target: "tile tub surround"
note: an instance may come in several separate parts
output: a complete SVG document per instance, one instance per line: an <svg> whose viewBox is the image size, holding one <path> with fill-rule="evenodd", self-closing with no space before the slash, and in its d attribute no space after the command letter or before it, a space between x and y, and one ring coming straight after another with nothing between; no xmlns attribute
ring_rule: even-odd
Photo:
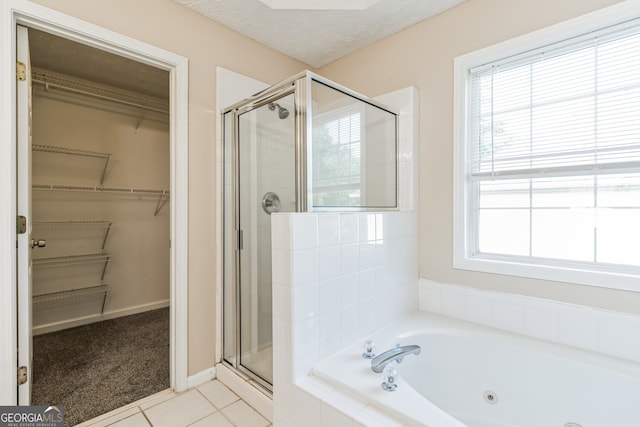
<svg viewBox="0 0 640 427"><path fill-rule="evenodd" d="M423 279L419 279L420 309L516 333L635 361L640 363L640 316L602 310L560 302L439 283ZM373 406L312 375L296 379L295 385L279 388L295 405L292 412L280 415L289 417L287 426L365 426L376 427L403 426L402 422L391 418ZM287 409L280 407L278 411Z"/></svg>
<svg viewBox="0 0 640 427"><path fill-rule="evenodd" d="M419 284L420 309L491 327L613 356L640 362L640 316L531 297L483 290L420 279Z"/></svg>
<svg viewBox="0 0 640 427"><path fill-rule="evenodd" d="M303 386L309 383L308 373L317 362L360 340L389 323L418 308L418 252L417 211L379 213L284 213L272 215L273 286L274 310L274 423L279 426L334 426L334 419L342 417L340 409L330 405L325 408L325 420L319 425L321 402Z"/></svg>

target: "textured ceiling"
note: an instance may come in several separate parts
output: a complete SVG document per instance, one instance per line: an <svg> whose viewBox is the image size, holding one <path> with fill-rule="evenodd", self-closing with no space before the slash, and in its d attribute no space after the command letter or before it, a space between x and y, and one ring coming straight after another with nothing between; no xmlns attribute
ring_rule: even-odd
<svg viewBox="0 0 640 427"><path fill-rule="evenodd" d="M354 10L346 10L272 9L260 0L174 0L222 24L263 44L316 68L324 65L461 3L466 0L381 0L364 9Z"/></svg>

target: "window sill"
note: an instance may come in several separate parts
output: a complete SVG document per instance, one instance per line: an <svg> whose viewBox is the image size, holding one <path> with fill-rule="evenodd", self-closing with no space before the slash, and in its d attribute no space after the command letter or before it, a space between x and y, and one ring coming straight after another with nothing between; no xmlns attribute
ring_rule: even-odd
<svg viewBox="0 0 640 427"><path fill-rule="evenodd" d="M629 269L612 267L611 270L597 270L567 263L563 265L559 261L556 265L538 264L508 257L492 256L487 255L468 257L459 256L454 254L453 268L458 269L496 274L544 280L600 287L627 291L640 292L640 274L633 269Z"/></svg>

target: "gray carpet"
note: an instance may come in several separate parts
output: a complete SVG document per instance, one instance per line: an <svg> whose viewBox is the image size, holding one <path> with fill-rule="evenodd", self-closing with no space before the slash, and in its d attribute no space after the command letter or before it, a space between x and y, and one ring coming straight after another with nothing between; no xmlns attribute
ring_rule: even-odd
<svg viewBox="0 0 640 427"><path fill-rule="evenodd" d="M170 387L169 338L169 309L165 308L33 337L33 382L32 405L63 405L65 412L65 426L72 426Z"/></svg>

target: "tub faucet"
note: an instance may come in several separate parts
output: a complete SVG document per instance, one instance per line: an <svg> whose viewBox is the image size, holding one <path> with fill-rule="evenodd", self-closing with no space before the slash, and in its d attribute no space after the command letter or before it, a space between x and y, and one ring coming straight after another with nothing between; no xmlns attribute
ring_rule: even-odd
<svg viewBox="0 0 640 427"><path fill-rule="evenodd" d="M404 356L411 354L419 355L421 351L420 346L416 345L408 345L406 346L398 346L382 353L375 357L371 361L371 368L374 372L379 373L383 372L386 365L395 360L399 363L403 360Z"/></svg>

